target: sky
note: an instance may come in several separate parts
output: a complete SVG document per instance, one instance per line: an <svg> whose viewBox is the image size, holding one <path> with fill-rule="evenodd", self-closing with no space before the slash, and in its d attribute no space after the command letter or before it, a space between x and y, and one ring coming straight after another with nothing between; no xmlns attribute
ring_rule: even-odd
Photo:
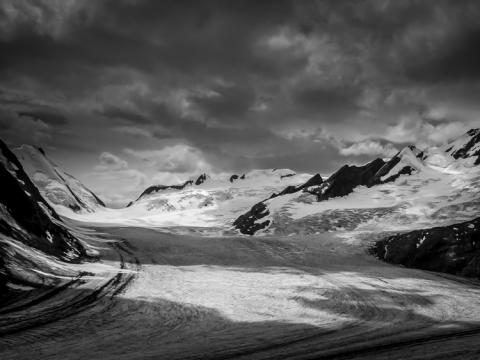
<svg viewBox="0 0 480 360"><path fill-rule="evenodd" d="M203 0L31 0L2 0L0 6L0 138L12 146L26 143L42 147L59 166L79 179L110 204L118 206L132 200L149 185L178 183L201 173L218 174L240 173L254 168L289 168L299 172L330 173L345 163L360 164L377 157L389 157L409 143L422 147L440 145L471 128L480 126L480 3L476 0L363 1Z"/></svg>

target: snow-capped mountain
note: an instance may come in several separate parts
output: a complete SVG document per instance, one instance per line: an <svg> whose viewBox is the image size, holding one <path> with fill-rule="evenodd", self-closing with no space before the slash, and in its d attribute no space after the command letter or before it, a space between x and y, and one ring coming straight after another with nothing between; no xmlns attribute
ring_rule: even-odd
<svg viewBox="0 0 480 360"><path fill-rule="evenodd" d="M25 284L34 283L38 276L35 268L40 267L38 260L44 256L51 256L64 261L75 261L88 254L80 241L76 238L62 225L59 217L55 211L46 201L25 172L19 161L4 143L0 141L0 178L2 186L0 193L0 294L5 294L8 283L17 282Z"/></svg>
<svg viewBox="0 0 480 360"><path fill-rule="evenodd" d="M182 190L189 186L198 186L207 181L208 177L206 174L202 174L197 177L195 181L193 180L187 180L181 184L173 185L153 185L144 190L140 196L135 200L138 201L151 195L152 194L156 194L163 191L168 190ZM130 207L135 202L131 201L126 207ZM231 179L230 182L234 182Z"/></svg>
<svg viewBox="0 0 480 360"><path fill-rule="evenodd" d="M396 180L401 175L411 175L412 173L420 171L425 168L423 161L426 157L424 153L413 145L411 145L404 148L380 168L370 181L368 185L372 186L377 184L389 182Z"/></svg>
<svg viewBox="0 0 480 360"><path fill-rule="evenodd" d="M441 224L467 220L480 211L480 169L478 165L479 133L479 129L469 131L464 135L442 148L434 148L421 151L413 146L406 147L387 162L377 159L363 166L344 166L319 185L305 188L298 192L284 194L258 203L234 221L233 226L242 233L251 235L260 231L282 234L299 233L313 233L338 229L357 230L388 228L392 230L398 230L424 227L436 223Z"/></svg>
<svg viewBox="0 0 480 360"><path fill-rule="evenodd" d="M448 145L445 151L449 154L456 159L463 158L475 158L475 165L480 165L480 128L477 129L472 129L462 136Z"/></svg>
<svg viewBox="0 0 480 360"><path fill-rule="evenodd" d="M201 175L177 185L153 185L148 188L134 201L125 209L104 209L91 214L72 214L76 219L89 221L156 226L169 226L228 227L234 219L250 208L253 203L266 199L290 186L295 187L304 183L312 177L310 174L297 174L289 169L264 169L260 170L253 170L241 175Z"/></svg>
<svg viewBox="0 0 480 360"><path fill-rule="evenodd" d="M106 205L91 191L87 188L78 180L58 167L51 159L49 159L43 150L29 145L23 145L12 150L21 163L25 171L40 191L40 192L51 205L55 207L64 207L72 210L75 212L93 212Z"/></svg>

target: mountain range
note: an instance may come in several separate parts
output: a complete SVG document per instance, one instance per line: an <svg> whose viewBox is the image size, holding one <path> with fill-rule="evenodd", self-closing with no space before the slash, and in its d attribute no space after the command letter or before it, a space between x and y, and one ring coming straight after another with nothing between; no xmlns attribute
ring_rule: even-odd
<svg viewBox="0 0 480 360"><path fill-rule="evenodd" d="M12 258L13 243L32 248L66 261L75 261L87 255L87 251L62 223L62 217L93 223L103 223L142 226L160 226L166 229L185 227L219 231L226 234L265 235L314 235L333 231L363 238L367 234L375 241L370 244L369 251L382 260L403 265L474 276L480 275L478 248L478 217L480 206L480 129L472 129L457 139L439 148L418 149L415 145L407 146L389 159L377 158L363 165L345 165L329 176L296 173L289 169L253 170L244 174L212 175L203 174L176 185L151 185L123 209L110 209L91 191L79 181L61 169L40 149L25 145L11 151L2 142L2 213L1 220L3 269Z"/></svg>

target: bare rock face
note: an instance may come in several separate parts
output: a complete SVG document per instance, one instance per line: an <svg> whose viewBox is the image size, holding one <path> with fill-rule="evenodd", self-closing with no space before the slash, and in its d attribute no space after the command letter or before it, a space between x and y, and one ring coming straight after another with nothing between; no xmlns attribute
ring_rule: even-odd
<svg viewBox="0 0 480 360"><path fill-rule="evenodd" d="M207 180L207 175L204 173L199 176L195 182L195 186L196 184L197 186L202 184L203 183Z"/></svg>
<svg viewBox="0 0 480 360"><path fill-rule="evenodd" d="M256 204L246 213L237 218L233 224L233 226L239 230L242 234L254 235L256 232L265 228L270 224L269 219L258 224L257 221L269 215L269 211L264 200ZM318 173L303 184L296 186L288 186L278 194L272 194L271 198L293 193L303 190L311 186L320 185L323 181L322 177Z"/></svg>
<svg viewBox="0 0 480 360"><path fill-rule="evenodd" d="M304 184L297 186L289 186L287 187L278 194L274 194L270 197L272 198L278 196L280 196L297 192L310 187L319 185L323 183L323 179L318 173L315 175L306 182Z"/></svg>
<svg viewBox="0 0 480 360"><path fill-rule="evenodd" d="M260 202L255 205L246 213L237 218L233 224L235 228L239 229L242 234L253 235L258 231L265 228L270 224L269 220L259 223L256 222L270 214L265 202Z"/></svg>
<svg viewBox="0 0 480 360"><path fill-rule="evenodd" d="M459 275L480 278L480 217L473 220L449 226L418 230L406 233L389 236L375 243L370 252L384 261L395 264L400 264L410 267Z"/></svg>
<svg viewBox="0 0 480 360"><path fill-rule="evenodd" d="M457 144L454 144L450 147L445 151L449 153L456 159L463 158L476 157L475 165L480 165L480 128L476 129L472 129L467 132L464 137L465 137L464 141Z"/></svg>
<svg viewBox="0 0 480 360"><path fill-rule="evenodd" d="M373 186L379 184L391 182L395 181L400 175L410 175L417 170L416 163L422 167L422 161L425 157L424 153L414 146L410 145L405 148L392 157L389 161L382 166L369 181L368 186Z"/></svg>
<svg viewBox="0 0 480 360"><path fill-rule="evenodd" d="M352 192L354 188L360 185L368 186L375 175L385 164L384 160L378 158L363 166L355 166L345 165L332 175L318 187L314 187L307 190L308 192L317 196L318 201L321 201L336 197L347 195Z"/></svg>

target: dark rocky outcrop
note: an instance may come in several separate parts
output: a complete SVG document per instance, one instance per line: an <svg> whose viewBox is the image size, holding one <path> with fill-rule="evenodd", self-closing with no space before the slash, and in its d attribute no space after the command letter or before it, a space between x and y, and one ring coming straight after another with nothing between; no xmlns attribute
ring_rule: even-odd
<svg viewBox="0 0 480 360"><path fill-rule="evenodd" d="M204 172L204 174L202 174L196 179L195 184L196 186L197 184L197 186L202 184L203 183L207 180L207 176Z"/></svg>
<svg viewBox="0 0 480 360"><path fill-rule="evenodd" d="M473 157L478 157L475 161L475 165L480 165L480 146L475 151L474 146L480 143L480 128L476 129L472 129L467 132L466 135L470 136L470 139L466 142L464 146L458 149L455 149L451 154L455 159ZM448 152L452 150L452 148L445 150Z"/></svg>
<svg viewBox="0 0 480 360"><path fill-rule="evenodd" d="M241 180L245 180L245 174L244 174L240 176L236 174L234 174L230 176L229 180L231 183L235 182L235 181L240 179Z"/></svg>
<svg viewBox="0 0 480 360"><path fill-rule="evenodd" d="M238 229L241 233L251 235L255 234L255 232L265 228L271 224L269 220L258 223L256 222L269 214L269 212L265 200L256 204L246 213L237 218L233 224L234 227ZM316 174L306 182L304 184L297 186L289 186L277 194L273 193L270 199L280 196L297 192L305 189L309 187L321 184L323 180L320 174Z"/></svg>
<svg viewBox="0 0 480 360"><path fill-rule="evenodd" d="M417 230L406 233L389 236L375 243L371 250L372 254L385 261L394 264L399 264L410 267L459 275L480 278L480 217L470 221L448 226Z"/></svg>
<svg viewBox="0 0 480 360"><path fill-rule="evenodd" d="M241 233L249 235L254 235L258 231L265 228L270 224L270 220L266 220L260 223L255 222L269 215L269 212L265 203L264 202L260 202L255 205L246 213L242 215L235 220L233 224L234 227L240 230Z"/></svg>
<svg viewBox="0 0 480 360"><path fill-rule="evenodd" d="M292 185L288 186L283 190L280 193L276 194L275 193L269 198L273 198L279 196L280 196L297 192L309 187L319 185L323 183L323 180L321 176L317 173L303 184L296 186Z"/></svg>
<svg viewBox="0 0 480 360"><path fill-rule="evenodd" d="M373 186L379 184L391 182L395 181L399 176L404 175L411 175L415 170L414 168L408 165L403 167L396 173L383 180L381 179L390 172L402 159L402 150L392 157L388 162L384 164L370 180L367 186ZM410 145L404 149L403 152L407 149L412 152L413 155L420 160L424 160L425 156L423 151L418 150L414 145Z"/></svg>
<svg viewBox="0 0 480 360"><path fill-rule="evenodd" d="M336 197L343 196L350 194L355 187L362 185L366 186L370 184L375 175L385 164L384 160L378 158L363 166L355 166L345 165L332 175L318 187L314 187L307 190L308 192L317 196L317 200L321 201Z"/></svg>

